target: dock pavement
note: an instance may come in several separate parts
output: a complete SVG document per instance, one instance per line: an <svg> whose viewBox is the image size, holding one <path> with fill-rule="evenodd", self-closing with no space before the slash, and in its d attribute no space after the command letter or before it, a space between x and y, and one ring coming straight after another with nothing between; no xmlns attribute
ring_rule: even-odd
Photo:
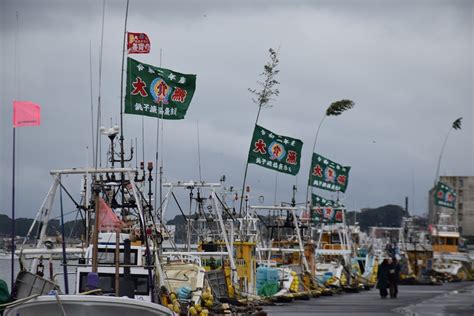
<svg viewBox="0 0 474 316"><path fill-rule="evenodd" d="M446 283L437 286L409 285L399 286L399 296L395 299L381 299L377 289L373 289L369 291L362 291L358 293L350 293L340 294L328 297L313 298L308 301L295 301L291 303L265 307L264 310L269 315L281 316L286 315L296 316L301 315L328 315L332 316L345 315L378 315L382 316L389 315L441 315L474 316L474 282L458 282L456 283Z"/></svg>

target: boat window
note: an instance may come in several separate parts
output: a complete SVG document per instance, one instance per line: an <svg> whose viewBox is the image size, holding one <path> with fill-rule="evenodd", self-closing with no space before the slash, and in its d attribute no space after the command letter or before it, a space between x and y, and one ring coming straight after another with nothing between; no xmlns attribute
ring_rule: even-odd
<svg viewBox="0 0 474 316"><path fill-rule="evenodd" d="M223 264L222 260L220 259L211 258L207 259L208 258L202 258L201 261L202 265L208 267L221 267Z"/></svg>
<svg viewBox="0 0 474 316"><path fill-rule="evenodd" d="M99 286L101 290L102 288L103 293L115 293L115 273L99 273ZM135 291L135 295L148 295L148 279L147 275L130 275L133 282ZM79 291L83 292L87 291L87 278L88 272L82 272L80 275L80 284ZM123 280L123 275L120 275L120 279Z"/></svg>
<svg viewBox="0 0 474 316"><path fill-rule="evenodd" d="M453 238L446 238L446 245L455 245L455 241L454 243L455 239Z"/></svg>
<svg viewBox="0 0 474 316"><path fill-rule="evenodd" d="M334 244L341 244L341 242L339 237L340 236L336 234L332 234L331 237L331 243Z"/></svg>
<svg viewBox="0 0 474 316"><path fill-rule="evenodd" d="M115 249L111 248L99 248L98 253L98 262L102 264L115 264ZM137 263L137 249L131 249L130 254L130 264L132 265L136 265ZM120 264L124 264L124 258L123 249L120 249L120 254L119 256L120 260Z"/></svg>

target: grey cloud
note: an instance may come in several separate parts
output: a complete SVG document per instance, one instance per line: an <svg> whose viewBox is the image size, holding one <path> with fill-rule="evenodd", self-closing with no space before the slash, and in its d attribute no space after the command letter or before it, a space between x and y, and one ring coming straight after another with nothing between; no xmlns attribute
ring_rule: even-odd
<svg viewBox="0 0 474 316"><path fill-rule="evenodd" d="M356 108L336 118L327 118L321 131L317 151L341 163L352 166L349 188L344 198L348 207L355 208L391 203L403 204L404 196L415 197L415 211L426 212L428 190L432 184L441 143L452 121L464 115L463 129L452 134L447 146L441 169L442 173L473 174L472 71L472 3L468 1L277 1L159 1L131 1L130 5L129 30L147 32L152 41L152 53L147 56L132 56L147 63L159 65L159 49L163 48L163 67L198 75L197 90L186 119L178 122L165 122L164 160L166 177L170 179L197 179L196 120L200 126L202 164L205 180L217 181L222 174L227 175L229 185L240 188L244 166L257 108L251 101L247 88L256 86L255 82L267 58L267 48L280 46L281 71L279 76L281 93L273 108L263 110L260 124L276 132L300 138L304 141L301 171L297 177L278 175L278 200L290 201L292 184L298 183L298 202L303 201L314 132L327 106L336 99L349 98L356 102ZM18 211L25 216L33 216L49 186L48 169L85 165L90 144L89 41L92 41L94 76L93 83L95 104L97 99L97 73L102 1L24 1L3 1L1 39L10 49L1 49L1 100L2 104L1 127L1 179L0 210L8 213L10 208L11 144L11 101L15 96L13 41L16 11L20 11L20 26L21 98L36 101L44 107L42 127L18 129ZM102 92L104 125L117 122L120 90L120 69L125 1L107 1ZM251 164L248 178L254 197L264 193L267 202L273 202L275 173ZM154 160L156 120L145 118L146 160ZM141 117L126 115L124 125L128 144L131 139L141 139ZM71 188L77 193L80 187L71 180Z"/></svg>

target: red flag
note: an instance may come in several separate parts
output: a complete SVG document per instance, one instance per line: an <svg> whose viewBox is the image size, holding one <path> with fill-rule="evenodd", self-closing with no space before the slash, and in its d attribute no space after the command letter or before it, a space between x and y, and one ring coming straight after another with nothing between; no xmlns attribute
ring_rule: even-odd
<svg viewBox="0 0 474 316"><path fill-rule="evenodd" d="M33 126L40 125L40 113L41 109L40 105L34 103L29 101L13 101L13 127Z"/></svg>
<svg viewBox="0 0 474 316"><path fill-rule="evenodd" d="M111 231L111 230L115 231L120 230L122 223L116 215L112 210L101 197L99 200L99 231Z"/></svg>
<svg viewBox="0 0 474 316"><path fill-rule="evenodd" d="M150 42L148 37L147 34L143 33L134 33L128 32L127 35L128 40L127 41L127 45L128 53L131 54L149 53L150 51Z"/></svg>

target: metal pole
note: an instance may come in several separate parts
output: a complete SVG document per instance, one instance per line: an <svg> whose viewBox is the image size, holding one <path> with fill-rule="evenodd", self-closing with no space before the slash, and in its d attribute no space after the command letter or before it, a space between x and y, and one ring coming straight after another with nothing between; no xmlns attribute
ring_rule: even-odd
<svg viewBox="0 0 474 316"><path fill-rule="evenodd" d="M305 272L310 272L309 266L305 255L303 242L301 237L300 230L298 225L298 221L296 217L296 214L293 208L291 211L291 213L293 218L293 222L295 226L296 235L298 240L299 251L300 253L300 257L302 260L303 266L305 270Z"/></svg>
<svg viewBox="0 0 474 316"><path fill-rule="evenodd" d="M99 214L100 210L99 201L99 196L100 188L98 183L96 179L93 184L94 196L95 211L94 230L92 244L93 242L92 257L92 272L97 273L98 271L98 244L99 224L99 218L100 218Z"/></svg>
<svg viewBox="0 0 474 316"><path fill-rule="evenodd" d="M92 58L91 45L91 41L89 41L89 49L90 73L90 91L91 119L91 135L92 155L92 160L94 161L95 154L94 135L94 117L93 110L94 112L93 99L93 94L92 73ZM95 163L94 166L96 167Z"/></svg>
<svg viewBox="0 0 474 316"><path fill-rule="evenodd" d="M191 188L189 204L189 217L187 223L187 251L190 252L191 250L191 225L192 207L193 193Z"/></svg>
<svg viewBox="0 0 474 316"><path fill-rule="evenodd" d="M126 48L127 30L127 25L129 5L129 0L127 0L126 7L125 19L124 24L124 38L123 42L122 63L121 77L120 100L120 166L124 169L124 146L123 125L123 111L124 103L123 92L124 70L125 69L124 64ZM125 200L124 193L125 179L123 171L120 175L121 185L120 189L121 193L121 210L122 220L125 220L126 214L127 213L124 208Z"/></svg>
<svg viewBox="0 0 474 316"><path fill-rule="evenodd" d="M144 229L144 236L146 256L146 264L148 272L148 283L151 294L151 303L155 302L155 286L153 282L151 262L151 253L148 240L148 237L146 233L146 226L145 213L143 209L141 197L138 195L136 185L133 179L133 175L129 172L127 177L130 179L130 183L132 187L133 195L135 198L137 205L138 212L140 224ZM160 271L159 276L162 277L163 273L159 270L161 270L160 264L157 259L155 266L158 271ZM157 255L155 258L159 258Z"/></svg>
<svg viewBox="0 0 474 316"><path fill-rule="evenodd" d="M65 293L69 295L68 276L67 266L66 253L66 244L65 237L64 218L63 203L62 192L63 190L61 186L60 189L60 203L61 227L62 247L62 259L63 265L64 279Z"/></svg>
<svg viewBox="0 0 474 316"><path fill-rule="evenodd" d="M158 109L157 117L156 138L156 143L155 164L156 172L155 181L154 192L155 190L154 208L156 215L159 219L160 225L160 229L163 224L162 211L162 163L159 164L159 153L160 145L159 147L160 141L160 115L159 110L161 106L162 113L162 118L164 111L163 106L163 102L160 102L160 106ZM160 47L160 69L162 66L162 50ZM158 193L158 181L160 186ZM158 199L159 197L159 206L157 206ZM161 155L164 153L162 151Z"/></svg>
<svg viewBox="0 0 474 316"><path fill-rule="evenodd" d="M14 265L15 243L15 160L16 134L16 130L14 126L13 128L13 146L12 153L13 151L12 166L12 204L11 217L12 215L11 222L11 286L13 289L14 281Z"/></svg>
<svg viewBox="0 0 474 316"><path fill-rule="evenodd" d="M115 238L116 236L115 245L115 293L118 298L120 291L120 228L116 228L115 231ZM125 252L124 255L125 257Z"/></svg>
<svg viewBox="0 0 474 316"><path fill-rule="evenodd" d="M12 161L12 192L11 229L11 289L13 289L14 281L14 264L15 242L15 165L16 135L16 131L15 126L13 126ZM20 96L20 91L19 68L19 60L17 47L19 30L19 14L17 10L16 15L16 21L15 44L15 72L17 88L17 92L16 97L19 98Z"/></svg>
<svg viewBox="0 0 474 316"><path fill-rule="evenodd" d="M156 213L156 215L159 219L160 223L162 222L161 215L158 214L158 207L161 209L161 200L159 206L158 206L157 201L158 203L157 197L159 196L158 192L158 188L159 172L160 168L159 167L159 131L160 123L159 112L157 116L156 137L156 143L155 162L155 166L156 170L155 175L155 181L154 190L155 194L154 205L154 209Z"/></svg>
<svg viewBox="0 0 474 316"><path fill-rule="evenodd" d="M123 129L123 110L124 100L123 93L124 71L125 69L124 64L126 48L127 30L127 25L129 5L129 0L127 0L126 5L126 9L124 27L124 37L123 44L122 63L121 78L120 101L120 138L121 156L120 154L121 166L123 169L124 165L124 147L123 140L124 142ZM122 182L123 180L123 173L122 175ZM123 195L123 191L122 189L122 193Z"/></svg>

